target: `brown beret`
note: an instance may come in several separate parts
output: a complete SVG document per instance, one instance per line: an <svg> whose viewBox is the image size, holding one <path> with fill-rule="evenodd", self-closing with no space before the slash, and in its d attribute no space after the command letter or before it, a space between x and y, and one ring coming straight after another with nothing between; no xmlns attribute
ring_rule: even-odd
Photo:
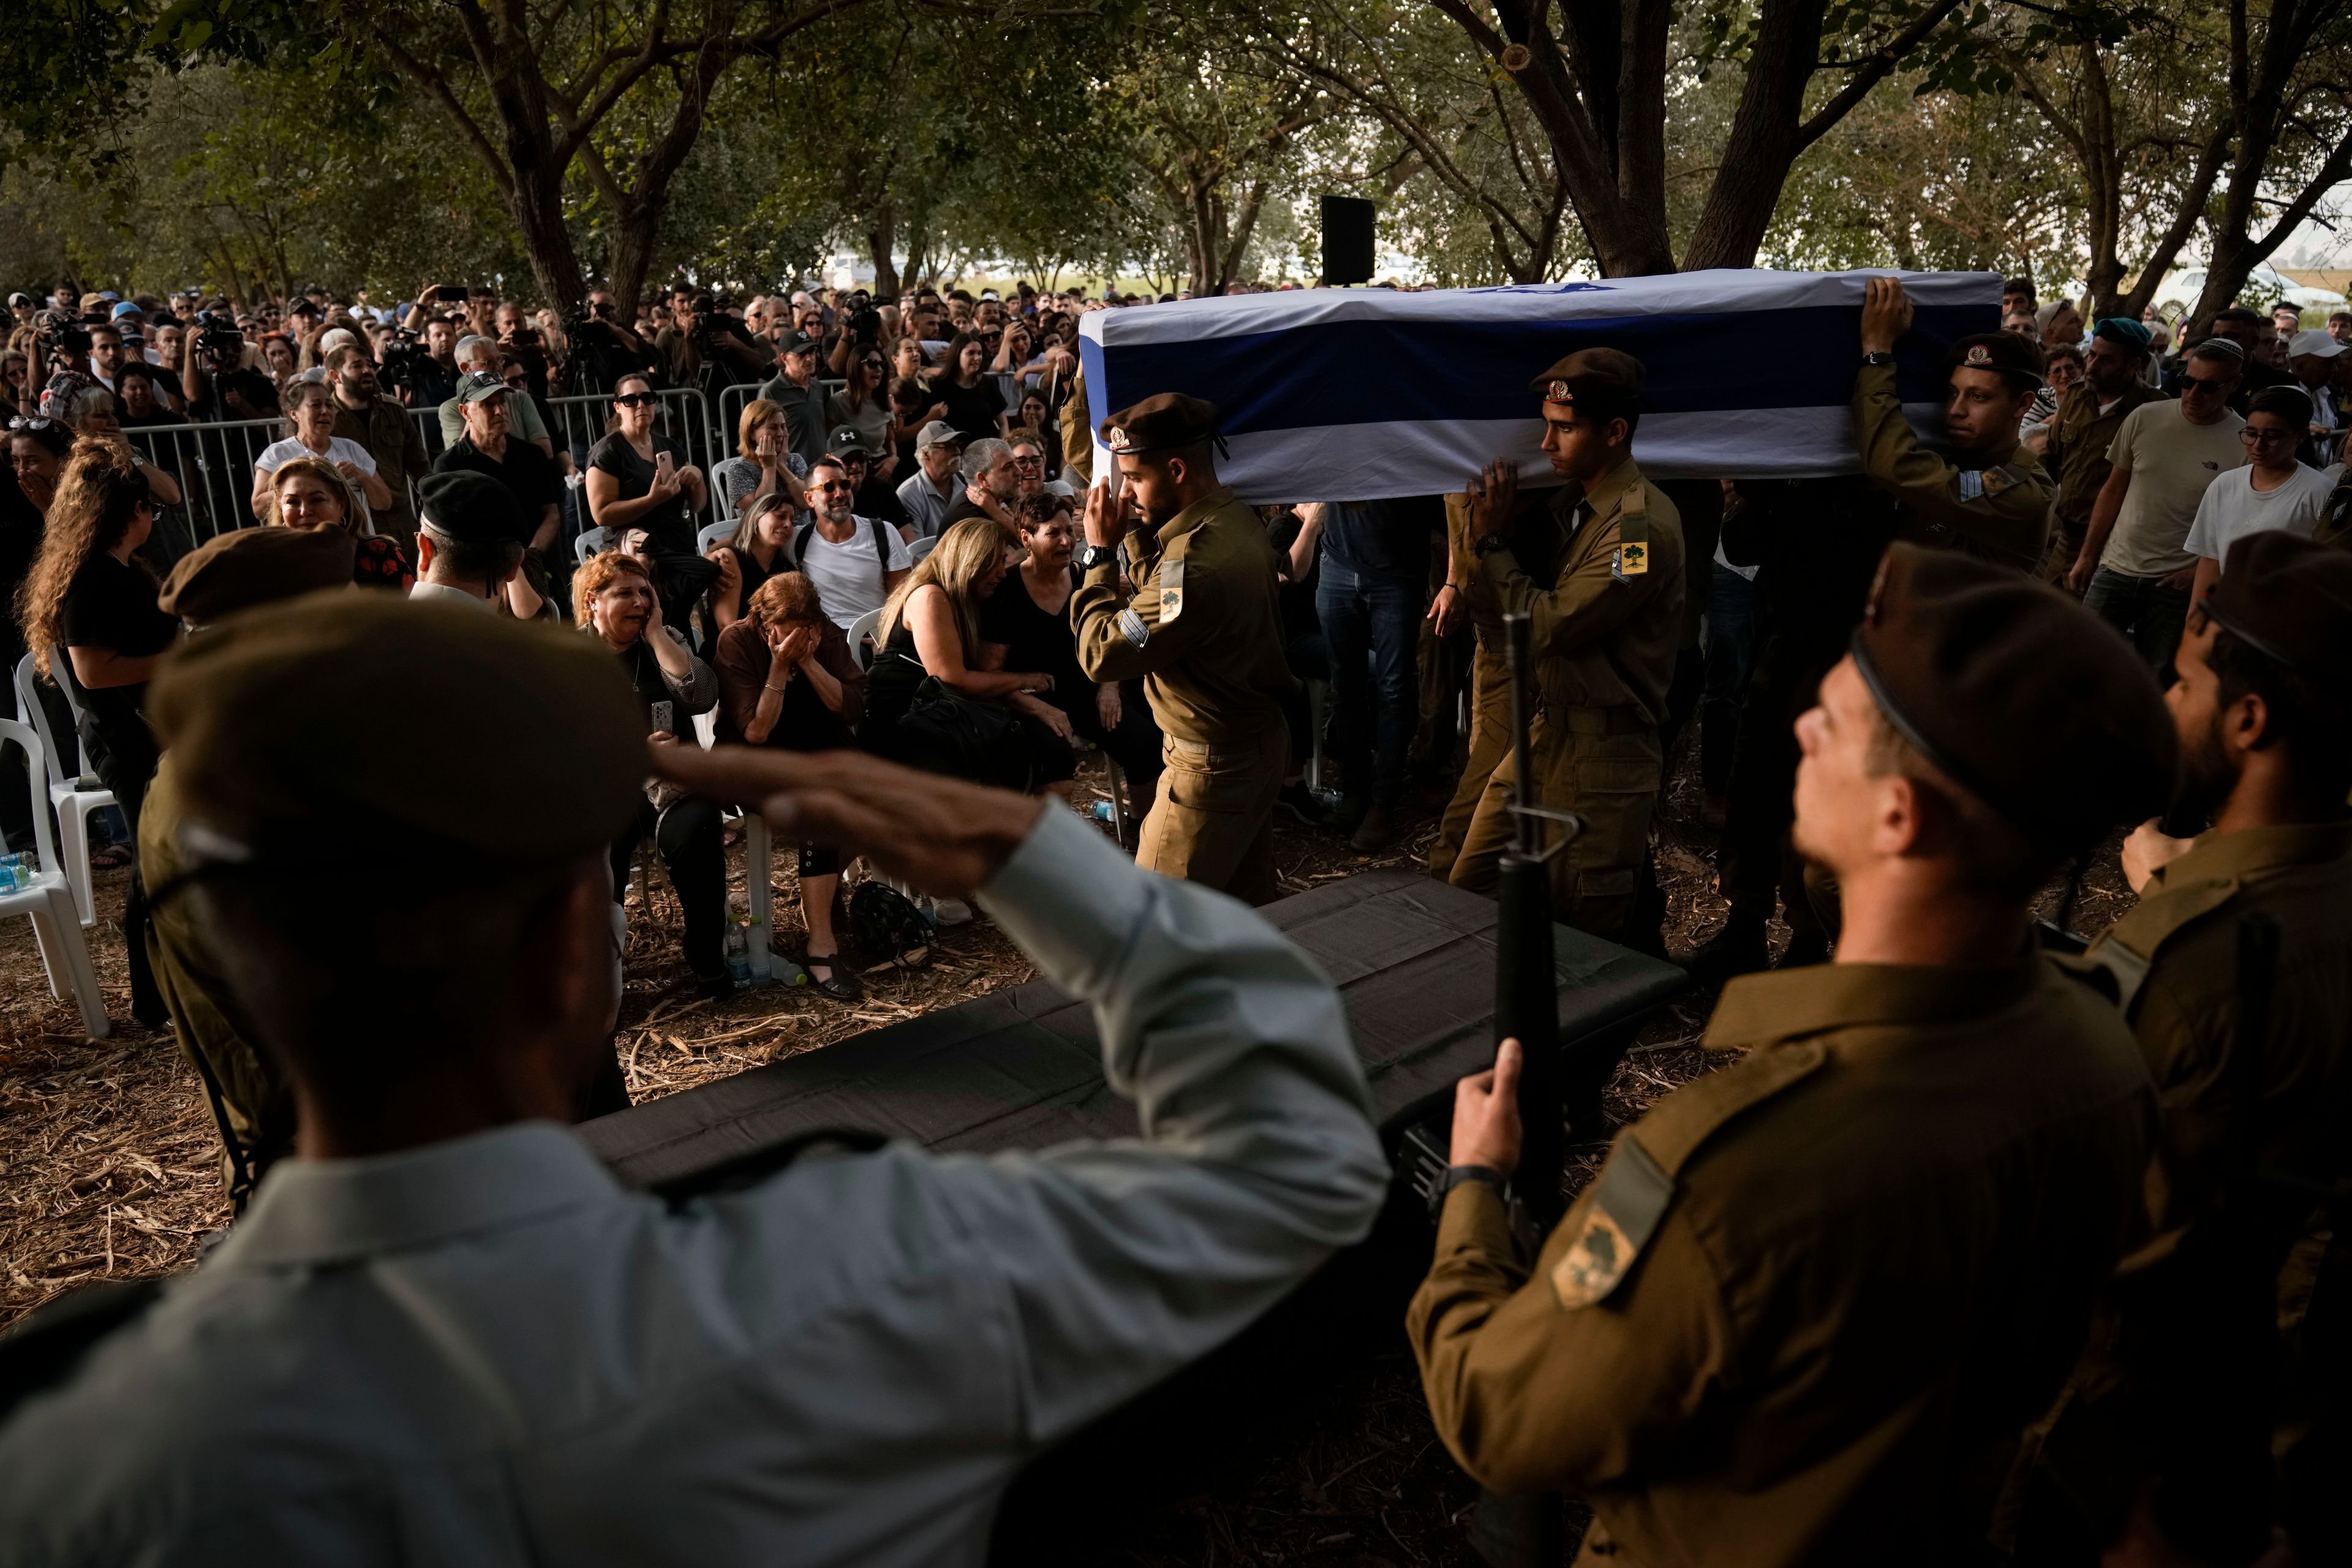
<svg viewBox="0 0 2352 1568"><path fill-rule="evenodd" d="M1853 661L1892 727L1936 766L2042 846L2069 851L2085 847L2111 826L2159 815L2169 802L2177 763L2176 730L2152 674L2128 644L2101 620L2052 587L1964 554L1896 542L1883 559L1864 619L1851 640Z"/></svg>
<svg viewBox="0 0 2352 1568"><path fill-rule="evenodd" d="M2352 692L2352 554L2284 531L2266 530L2243 536L2231 547L2221 578L2200 605L2212 620L2254 651L2326 690Z"/></svg>
<svg viewBox="0 0 2352 1568"><path fill-rule="evenodd" d="M1219 415L1215 404L1182 394L1161 394L1147 398L1104 419L1098 430L1104 444L1115 454L1139 454L1194 445L1218 437Z"/></svg>
<svg viewBox="0 0 2352 1568"><path fill-rule="evenodd" d="M1580 349L1556 363L1531 381L1530 389L1545 401L1574 405L1580 399L1612 415L1638 408L1645 372L1639 360L1622 351L1604 347Z"/></svg>
<svg viewBox="0 0 2352 1568"><path fill-rule="evenodd" d="M597 639L441 603L337 591L255 609L178 647L162 662L149 692L148 716L175 761L187 818L255 858L387 870L412 865L419 877L454 862L523 868L567 863L610 843L638 809L647 762L644 717L614 658Z"/></svg>
<svg viewBox="0 0 2352 1568"><path fill-rule="evenodd" d="M180 560L164 581L159 607L196 625L206 625L240 610L352 583L356 541L340 528L304 530L281 527L255 527L222 533Z"/></svg>

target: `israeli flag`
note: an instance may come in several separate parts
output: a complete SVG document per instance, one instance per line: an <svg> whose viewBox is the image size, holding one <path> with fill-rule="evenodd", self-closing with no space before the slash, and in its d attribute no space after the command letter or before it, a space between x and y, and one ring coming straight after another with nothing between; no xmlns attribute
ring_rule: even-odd
<svg viewBox="0 0 2352 1568"><path fill-rule="evenodd" d="M1112 462L1098 436L1103 418L1150 395L1177 391L1215 403L1230 450L1220 475L1249 503L1376 499L1458 491L1494 457L1514 459L1529 485L1556 483L1539 445L1543 423L1531 380L1571 351L1601 345L1629 352L1645 366L1643 410L1633 447L1645 472L1659 477L1796 478L1859 472L1850 408L1859 358L1859 310L1867 278L1898 276L1916 307L1913 328L1896 347L1898 388L1915 426L1934 428L1945 396L1945 353L1957 338L1998 329L2001 282L1999 273L1782 272L1727 269L1656 277L1408 293L1380 289L1321 289L1206 299L1089 312L1080 319L1081 352L1098 475Z"/></svg>

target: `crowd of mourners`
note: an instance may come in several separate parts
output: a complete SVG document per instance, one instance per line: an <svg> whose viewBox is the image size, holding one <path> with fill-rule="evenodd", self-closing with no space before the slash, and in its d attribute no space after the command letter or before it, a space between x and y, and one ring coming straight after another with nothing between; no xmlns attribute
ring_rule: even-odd
<svg viewBox="0 0 2352 1568"><path fill-rule="evenodd" d="M217 1116L238 1224L208 1262L0 1425L0 1517L38 1562L318 1560L388 1531L436 1560L971 1562L1020 1463L1230 1334L1370 1223L1388 1179L1330 984L1245 907L1276 897L1275 814L1384 853L1441 799L1431 875L1491 895L1528 797L1574 826L1546 860L1555 919L1727 983L1707 1043L1748 1054L1622 1131L1601 1175L1534 1253L1514 1233L1517 1047L1458 1089L1433 1267L1407 1321L1440 1436L1486 1490L1476 1542L1493 1563L1559 1563L1561 1492L1591 1504L1581 1562L2294 1563L2343 1544L2352 1271L2340 1244L2352 1053L2352 312L2092 319L2011 279L1998 329L1952 343L1940 440L1923 441L1895 391L1910 300L1872 280L1851 354L1859 475L1814 480L1651 480L1638 464L1644 367L1605 345L1569 354L1527 389L1556 486L1498 457L1451 494L1252 508L1222 482L1220 411L1180 394L1089 413L1076 344L1084 292L804 290L735 302L688 286L636 308L597 291L571 317L456 287L403 301L15 295L0 556L16 666L54 748L112 795L133 1016L175 1031ZM1054 981L1098 1005L1108 1076L1143 1107L1139 1142L982 1167L893 1147L799 1165L698 1205L623 1193L553 1128L628 1104L612 1036L629 890L648 846L677 898L677 944L700 996L731 993L727 846L757 817L793 849L807 984L852 1003L845 900L860 877L925 930L990 913ZM1656 824L1688 728L1727 917L1696 951L1672 952ZM2136 905L2088 947L2069 933L2085 868L2115 828ZM1529 617L1536 728L1514 756L1505 617ZM38 788L0 773L9 848L28 846ZM1093 757L1108 764L1108 835L1070 810Z"/></svg>

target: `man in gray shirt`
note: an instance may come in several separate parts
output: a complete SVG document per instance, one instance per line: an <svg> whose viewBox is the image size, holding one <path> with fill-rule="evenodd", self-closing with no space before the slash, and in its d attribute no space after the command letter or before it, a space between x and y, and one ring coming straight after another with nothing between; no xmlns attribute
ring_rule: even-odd
<svg viewBox="0 0 2352 1568"><path fill-rule="evenodd" d="M175 649L150 688L149 712L180 769L193 886L235 993L296 1088L298 1139L225 1243L0 1427L0 1532L12 1563L981 1563L1002 1489L1027 1458L1230 1337L1370 1226L1387 1183L1362 1076L1331 984L1265 922L1230 898L1149 873L1050 799L982 789L853 754L664 747L649 761L640 710L601 643L438 605L353 594L256 610ZM894 879L979 900L1053 982L1095 1005L1108 1088L1135 1100L1139 1136L990 1157L938 1157L908 1145L804 1159L748 1187L672 1205L620 1185L563 1124L610 1054L619 987L606 849L636 811L646 774L762 809L780 835L869 855ZM352 717L351 694L404 682L436 697Z"/></svg>

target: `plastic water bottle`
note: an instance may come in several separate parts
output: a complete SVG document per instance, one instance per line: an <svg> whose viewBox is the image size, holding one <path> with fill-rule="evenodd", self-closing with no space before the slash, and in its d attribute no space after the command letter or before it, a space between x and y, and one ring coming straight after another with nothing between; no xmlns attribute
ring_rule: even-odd
<svg viewBox="0 0 2352 1568"><path fill-rule="evenodd" d="M1096 800L1090 804L1090 815L1095 821L1115 825L1118 819L1117 810L1113 803L1108 800Z"/></svg>
<svg viewBox="0 0 2352 1568"><path fill-rule="evenodd" d="M738 985L748 985L751 978L746 928L748 920L739 919L730 922L725 940L725 960L730 975Z"/></svg>

